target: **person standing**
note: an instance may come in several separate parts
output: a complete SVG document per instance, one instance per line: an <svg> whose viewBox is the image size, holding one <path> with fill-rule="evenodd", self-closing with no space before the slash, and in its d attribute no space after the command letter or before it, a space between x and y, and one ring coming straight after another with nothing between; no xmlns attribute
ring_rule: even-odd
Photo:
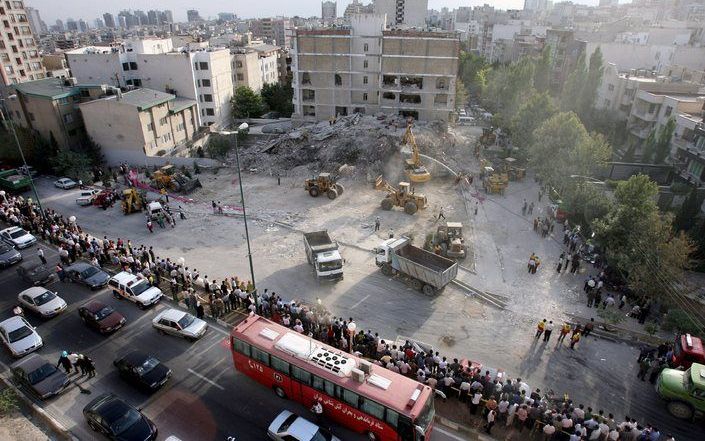
<svg viewBox="0 0 705 441"><path fill-rule="evenodd" d="M37 251L37 255L43 265L47 263L47 261L45 257L44 252L42 248L38 248Z"/></svg>
<svg viewBox="0 0 705 441"><path fill-rule="evenodd" d="M150 233L153 233L153 225L151 219L149 219L146 224L147 227Z"/></svg>
<svg viewBox="0 0 705 441"><path fill-rule="evenodd" d="M56 365L56 367L62 366L67 374L71 374L72 364L68 356L69 355L67 351L62 351L62 352L58 361Z"/></svg>
<svg viewBox="0 0 705 441"><path fill-rule="evenodd" d="M581 332L579 330L575 332L574 333L571 337L570 345L570 349L573 349L573 351L575 346L580 340L581 336Z"/></svg>
<svg viewBox="0 0 705 441"><path fill-rule="evenodd" d="M526 199L524 199L523 202L522 211L522 215L526 216L527 208L528 207Z"/></svg>
<svg viewBox="0 0 705 441"><path fill-rule="evenodd" d="M535 335L535 339L539 339L540 337L544 332L547 324L547 320L545 319L543 319L543 320L539 322L537 326L537 330Z"/></svg>
<svg viewBox="0 0 705 441"><path fill-rule="evenodd" d="M552 331L554 327L554 325L552 321L549 321L545 328L543 341L546 342L548 342L552 333Z"/></svg>
<svg viewBox="0 0 705 441"><path fill-rule="evenodd" d="M565 262L565 251L564 253L563 251L559 257L559 261L557 267L557 273L560 274L561 272L561 270Z"/></svg>
<svg viewBox="0 0 705 441"><path fill-rule="evenodd" d="M487 419L486 430L487 434L491 434L491 430L495 423L496 417L496 411L494 410L490 410L487 414Z"/></svg>
<svg viewBox="0 0 705 441"><path fill-rule="evenodd" d="M566 322L565 321L561 327L559 336L557 342L557 344L563 342L566 336L571 330L571 325Z"/></svg>
<svg viewBox="0 0 705 441"><path fill-rule="evenodd" d="M375 220L374 230L375 232L379 231L381 222L381 220L379 216L377 216Z"/></svg>
<svg viewBox="0 0 705 441"><path fill-rule="evenodd" d="M441 206L439 210L439 215L438 213L437 221L439 221L442 217L445 221L446 219L446 218L444 214L444 210L442 206Z"/></svg>
<svg viewBox="0 0 705 441"><path fill-rule="evenodd" d="M643 381L645 381L645 378L646 374L651 366L651 359L647 356L642 359L639 363L639 369L637 377Z"/></svg>
<svg viewBox="0 0 705 441"><path fill-rule="evenodd" d="M312 407L311 408L312 413L314 414L315 420L318 425L322 425L323 415L323 408L320 397L314 403Z"/></svg>
<svg viewBox="0 0 705 441"><path fill-rule="evenodd" d="M594 327L594 318L591 318L589 322L585 324L584 329L583 335L586 337L593 331Z"/></svg>

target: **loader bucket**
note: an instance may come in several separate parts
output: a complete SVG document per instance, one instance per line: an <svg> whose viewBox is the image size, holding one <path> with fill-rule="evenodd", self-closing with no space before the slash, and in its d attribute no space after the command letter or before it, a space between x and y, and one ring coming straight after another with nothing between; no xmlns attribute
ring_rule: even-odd
<svg viewBox="0 0 705 441"><path fill-rule="evenodd" d="M376 178L375 185L375 189L378 190L384 188L384 180L381 174Z"/></svg>

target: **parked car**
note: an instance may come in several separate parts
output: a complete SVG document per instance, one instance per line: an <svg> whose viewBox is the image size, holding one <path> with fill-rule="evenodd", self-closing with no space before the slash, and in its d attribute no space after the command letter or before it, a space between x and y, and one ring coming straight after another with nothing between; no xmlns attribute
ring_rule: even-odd
<svg viewBox="0 0 705 441"><path fill-rule="evenodd" d="M54 281L58 278L53 267L43 264L31 262L28 262L21 265L17 268L17 273L22 280L34 286L43 285L47 285Z"/></svg>
<svg viewBox="0 0 705 441"><path fill-rule="evenodd" d="M22 165L17 169L24 175L34 177L38 176L38 172L31 166L26 166Z"/></svg>
<svg viewBox="0 0 705 441"><path fill-rule="evenodd" d="M80 206L88 206L92 205L95 198L101 191L97 189L91 189L86 191L82 191L80 195L76 200L76 204Z"/></svg>
<svg viewBox="0 0 705 441"><path fill-rule="evenodd" d="M65 272L68 280L75 282L80 283L92 289L97 289L107 285L111 276L99 268L90 264L83 262L77 262L66 268Z"/></svg>
<svg viewBox="0 0 705 441"><path fill-rule="evenodd" d="M59 394L69 385L70 381L68 375L62 370L57 368L56 363L51 363L41 356L37 354L32 354L12 364L10 369L15 380L21 386L28 390L41 399L46 399Z"/></svg>
<svg viewBox="0 0 705 441"><path fill-rule="evenodd" d="M44 318L49 318L57 315L66 309L67 305L65 301L54 292L48 290L42 287L33 287L23 291L18 294L18 301L22 307Z"/></svg>
<svg viewBox="0 0 705 441"><path fill-rule="evenodd" d="M6 243L0 242L0 268L6 268L16 263L20 262L23 258L20 252L16 250L14 246Z"/></svg>
<svg viewBox="0 0 705 441"><path fill-rule="evenodd" d="M146 353L139 351L133 351L122 357L115 360L113 363L118 370L122 378L136 386L152 391L156 390L165 384L172 375L172 371L155 357Z"/></svg>
<svg viewBox="0 0 705 441"><path fill-rule="evenodd" d="M10 353L15 357L21 357L42 347L43 341L33 326L31 326L22 316L14 316L0 322L0 338Z"/></svg>
<svg viewBox="0 0 705 441"><path fill-rule="evenodd" d="M31 234L26 231L22 228L15 226L0 231L0 236L2 240L11 245L19 249L23 249L29 247L37 242L37 239Z"/></svg>
<svg viewBox="0 0 705 441"><path fill-rule="evenodd" d="M136 304L143 309L155 304L160 300L163 294L159 288L151 286L147 280L140 274L134 274L126 272L121 272L112 277L109 281L109 285L113 291L113 296L119 299L126 299Z"/></svg>
<svg viewBox="0 0 705 441"><path fill-rule="evenodd" d="M183 337L190 341L194 341L200 338L206 333L208 326L206 322L190 314L180 310L171 308L160 312L153 320L153 325L161 334L170 334Z"/></svg>
<svg viewBox="0 0 705 441"><path fill-rule="evenodd" d="M278 112L274 111L270 111L262 115L261 118L266 119L279 119L281 116L282 115Z"/></svg>
<svg viewBox="0 0 705 441"><path fill-rule="evenodd" d="M116 311L110 306L96 300L84 304L78 310L79 315L85 324L101 333L110 333L120 328L126 323L126 319L123 315Z"/></svg>
<svg viewBox="0 0 705 441"><path fill-rule="evenodd" d="M63 177L65 178L61 178L54 182L55 187L63 189L71 189L77 186L78 185L76 182L71 179L67 178Z"/></svg>
<svg viewBox="0 0 705 441"><path fill-rule="evenodd" d="M334 441L340 441L340 439L333 435L327 430L322 428L311 422L285 409L273 420L268 429L267 435L273 440L280 441L317 441L321 440Z"/></svg>
<svg viewBox="0 0 705 441"><path fill-rule="evenodd" d="M92 430L102 433L111 440L122 441L147 441L156 439L158 431L154 423L137 409L113 394L108 393L99 396L90 402L83 410L83 414Z"/></svg>

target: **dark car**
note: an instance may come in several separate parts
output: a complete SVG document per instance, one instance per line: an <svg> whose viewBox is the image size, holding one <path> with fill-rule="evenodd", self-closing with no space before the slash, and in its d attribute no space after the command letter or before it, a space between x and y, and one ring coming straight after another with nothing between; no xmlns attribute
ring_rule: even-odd
<svg viewBox="0 0 705 441"><path fill-rule="evenodd" d="M30 355L15 363L11 367L11 371L15 380L22 386L29 390L38 397L42 399L46 399L60 393L69 385L70 381L67 375L64 371L57 368L55 364L49 362L41 356L37 354L30 354Z"/></svg>
<svg viewBox="0 0 705 441"><path fill-rule="evenodd" d="M20 252L16 250L13 246L3 242L0 242L0 268L6 268L22 260L22 256Z"/></svg>
<svg viewBox="0 0 705 441"><path fill-rule="evenodd" d="M17 272L21 279L34 286L42 285L46 285L57 279L57 276L53 267L48 265L28 262L28 263L23 264L17 268Z"/></svg>
<svg viewBox="0 0 705 441"><path fill-rule="evenodd" d="M165 384L172 374L171 370L156 358L150 355L140 351L133 351L121 358L115 360L113 364L117 367L121 377L133 384L139 387L153 391L159 388Z"/></svg>
<svg viewBox="0 0 705 441"><path fill-rule="evenodd" d="M157 439L157 429L153 422L138 410L113 394L108 393L100 396L91 401L83 410L83 414L92 430L100 432L112 440L121 441L145 441Z"/></svg>
<svg viewBox="0 0 705 441"><path fill-rule="evenodd" d="M65 269L67 278L72 281L83 284L92 289L97 289L107 285L110 278L108 274L99 268L90 264L83 262L77 262Z"/></svg>
<svg viewBox="0 0 705 441"><path fill-rule="evenodd" d="M125 317L110 306L98 301L91 301L80 307L78 310L79 315L85 324L94 329L102 333L110 333L122 327L126 322Z"/></svg>

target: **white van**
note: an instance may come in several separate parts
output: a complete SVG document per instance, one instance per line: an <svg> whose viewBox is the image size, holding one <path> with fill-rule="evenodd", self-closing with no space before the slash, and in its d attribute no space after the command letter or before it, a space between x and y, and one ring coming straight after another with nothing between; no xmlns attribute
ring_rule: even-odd
<svg viewBox="0 0 705 441"><path fill-rule="evenodd" d="M476 122L475 118L470 116L460 116L458 120L458 124L461 125L468 125L473 126L477 123Z"/></svg>
<svg viewBox="0 0 705 441"><path fill-rule="evenodd" d="M147 209L148 215L151 220L156 220L161 213L163 213L163 208L160 202L156 201L152 201L154 202L150 202L147 206Z"/></svg>

